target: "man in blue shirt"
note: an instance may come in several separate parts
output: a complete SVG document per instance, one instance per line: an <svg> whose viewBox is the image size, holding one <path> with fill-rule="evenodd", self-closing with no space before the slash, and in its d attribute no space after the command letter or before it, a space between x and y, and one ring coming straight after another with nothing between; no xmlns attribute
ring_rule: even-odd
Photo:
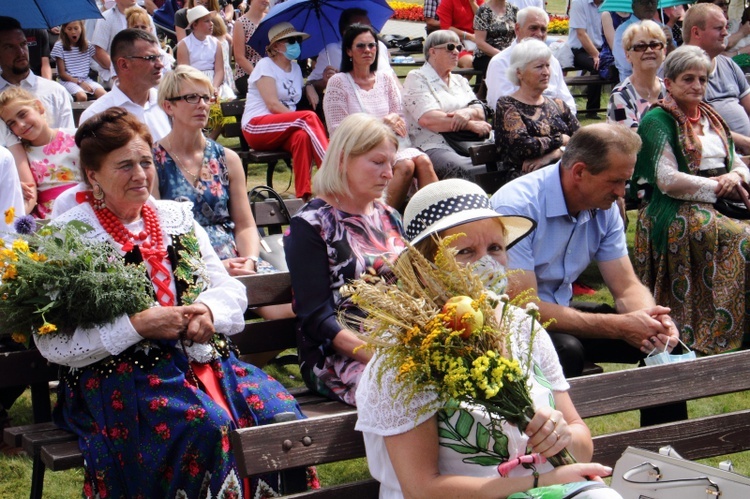
<svg viewBox="0 0 750 499"><path fill-rule="evenodd" d="M494 210L504 215L522 215L537 221L537 227L531 234L508 251L509 268L524 270L511 276L509 292L512 296L529 289L535 289L543 321L555 320L547 327L567 378L581 375L584 361L636 363L655 348L662 349L677 346L679 334L669 315L670 309L656 304L650 291L638 280L628 256L622 218L615 201L625 194L625 185L632 175L641 142L640 137L628 128L610 124L594 124L579 129L570 140L560 162L520 177L502 187L490 198ZM582 311L571 306L572 284L592 261L596 261L605 283L614 297L615 309L605 305ZM682 403L644 411L641 420L642 426L687 418L686 405Z"/></svg>

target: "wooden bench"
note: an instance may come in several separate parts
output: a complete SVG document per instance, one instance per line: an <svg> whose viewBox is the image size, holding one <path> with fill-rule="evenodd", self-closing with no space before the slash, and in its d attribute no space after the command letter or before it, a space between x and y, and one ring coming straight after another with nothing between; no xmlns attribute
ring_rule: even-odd
<svg viewBox="0 0 750 499"><path fill-rule="evenodd" d="M581 416L587 418L657 406L666 403L750 390L750 351L701 358L692 362L633 369L577 378L570 381L572 399ZM231 434L233 448L242 472L247 476L277 471L281 471L364 457L365 451L361 433L354 430L357 418L356 409L351 409L340 413L310 419L237 430ZM750 450L750 409L740 411L594 436L594 461L613 466L627 446L633 446L655 451L666 445L671 445L686 459L701 459ZM305 491L292 497L341 498L378 498L379 483L370 479L313 491Z"/></svg>
<svg viewBox="0 0 750 499"><path fill-rule="evenodd" d="M84 102L71 102L72 109L75 126L78 127L80 123L80 118L82 114L94 101L86 101Z"/></svg>
<svg viewBox="0 0 750 499"><path fill-rule="evenodd" d="M244 110L245 100L235 100L221 103L222 112L225 118L230 117L235 117L237 122L224 124L222 134L225 138L238 138L240 142L240 147L234 150L241 158L246 174L247 172L248 164L258 163L267 165L266 180L266 185L273 188L273 176L276 166L279 161L284 161L291 170L292 166L292 159L291 154L284 150L270 151L257 151L250 148L242 132L241 120Z"/></svg>
<svg viewBox="0 0 750 499"><path fill-rule="evenodd" d="M565 76L564 80L569 89L571 89L571 94L575 97L586 97L586 93L573 93L572 87L581 86L596 86L603 87L611 85L615 83L614 81L601 79L598 74L588 75L576 75L567 76L567 72L572 71L580 71L574 68L564 68L563 72ZM607 108L586 109L584 104L584 109L577 109L577 113L600 112L606 112Z"/></svg>

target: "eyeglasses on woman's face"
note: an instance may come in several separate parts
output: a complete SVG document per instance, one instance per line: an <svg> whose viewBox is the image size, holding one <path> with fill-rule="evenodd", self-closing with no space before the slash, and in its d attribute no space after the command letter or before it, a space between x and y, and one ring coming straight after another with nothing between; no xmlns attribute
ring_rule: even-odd
<svg viewBox="0 0 750 499"><path fill-rule="evenodd" d="M213 96L205 94L190 93L192 94L185 94L187 95L178 96L166 99L167 101L172 102L183 100L189 104L198 104L201 100L205 103L210 103L214 100Z"/></svg>
<svg viewBox="0 0 750 499"><path fill-rule="evenodd" d="M449 52L456 50L459 52L463 51L464 47L460 44L449 43L445 43L447 44L443 44L435 46L432 48L439 49L444 49L448 51Z"/></svg>
<svg viewBox="0 0 750 499"><path fill-rule="evenodd" d="M376 50L377 48L377 43L373 42L366 43L362 42L363 43L358 43L354 45L355 48L360 51L364 51L365 49L372 50Z"/></svg>
<svg viewBox="0 0 750 499"><path fill-rule="evenodd" d="M665 47L665 43L658 41L652 41L648 43L643 42L635 44L629 49L635 52L645 52L648 48L654 51L661 50Z"/></svg>

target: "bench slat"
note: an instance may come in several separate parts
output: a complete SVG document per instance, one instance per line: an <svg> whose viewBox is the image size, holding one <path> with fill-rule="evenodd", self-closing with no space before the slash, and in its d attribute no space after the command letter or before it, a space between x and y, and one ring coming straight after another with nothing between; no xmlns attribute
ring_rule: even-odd
<svg viewBox="0 0 750 499"><path fill-rule="evenodd" d="M65 470L84 466L83 457L80 451L77 440L70 442L45 445L41 448L41 460L49 470L54 471Z"/></svg>
<svg viewBox="0 0 750 499"><path fill-rule="evenodd" d="M750 350L701 358L694 361L633 369L577 378L570 380L570 395L580 415L584 418L656 406L669 403L741 391L750 389Z"/></svg>
<svg viewBox="0 0 750 499"><path fill-rule="evenodd" d="M287 272L281 272L269 274L256 274L237 278L246 288L248 302L248 306L255 307L271 304L290 303L292 299L290 274Z"/></svg>
<svg viewBox="0 0 750 499"><path fill-rule="evenodd" d="M353 430L358 416L354 408L345 413L327 416L322 416L318 418L236 430L231 434L232 444L240 471L245 476L333 462L364 456L364 443L360 432ZM309 445L304 445L303 440L306 436L311 438ZM288 442L289 449L284 451L283 442Z"/></svg>
<svg viewBox="0 0 750 499"><path fill-rule="evenodd" d="M3 440L9 447L21 447L24 435L36 432L45 432L57 429L57 424L50 422L43 423L19 426L5 428L3 434Z"/></svg>
<svg viewBox="0 0 750 499"><path fill-rule="evenodd" d="M72 433L65 430L56 428L52 430L41 432L34 432L23 435L22 442L22 447L28 454L33 456L40 447L44 445L73 441L77 444L77 437Z"/></svg>
<svg viewBox="0 0 750 499"><path fill-rule="evenodd" d="M629 445L657 452L660 447L672 445L678 453L687 459L695 459L712 457L750 450L750 433L748 426L750 419L750 409L727 414L718 415L638 429L609 435L594 437L594 456L592 460L612 467Z"/></svg>
<svg viewBox="0 0 750 499"><path fill-rule="evenodd" d="M284 497L288 499L301 499L305 498L326 499L350 499L354 497L358 499L377 499L379 496L379 490L380 484L374 479L369 479L340 485L289 495Z"/></svg>

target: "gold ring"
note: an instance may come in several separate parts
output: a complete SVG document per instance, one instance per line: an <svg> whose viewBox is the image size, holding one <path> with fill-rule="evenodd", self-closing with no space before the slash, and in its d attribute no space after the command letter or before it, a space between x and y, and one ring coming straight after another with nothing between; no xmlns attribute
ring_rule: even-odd
<svg viewBox="0 0 750 499"><path fill-rule="evenodd" d="M560 437L558 433L557 433L554 429L552 433L556 436L556 441L560 439Z"/></svg>
<svg viewBox="0 0 750 499"><path fill-rule="evenodd" d="M556 420L551 417L550 416L549 421L551 421L552 422L555 427L557 424L557 420Z"/></svg>

